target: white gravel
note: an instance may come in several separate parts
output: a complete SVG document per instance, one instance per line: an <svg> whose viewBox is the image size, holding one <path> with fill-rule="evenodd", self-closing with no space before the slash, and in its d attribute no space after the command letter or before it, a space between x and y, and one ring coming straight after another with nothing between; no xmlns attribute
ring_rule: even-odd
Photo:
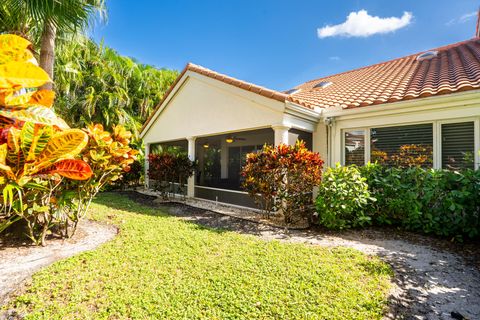
<svg viewBox="0 0 480 320"><path fill-rule="evenodd" d="M367 239L351 233L347 238L314 234L295 230L287 233L269 230L262 232L260 236L265 239L279 239L283 241L298 242L331 247L338 246L352 248L368 254L377 255L393 267L395 274L394 282L395 286L391 293L390 302L392 309L386 318L398 318L401 313L405 319L452 319L451 315L452 311L459 313L469 319L480 319L480 271L474 266L467 265L461 257L453 253L439 251L428 246L415 244L403 240L373 239Z"/></svg>

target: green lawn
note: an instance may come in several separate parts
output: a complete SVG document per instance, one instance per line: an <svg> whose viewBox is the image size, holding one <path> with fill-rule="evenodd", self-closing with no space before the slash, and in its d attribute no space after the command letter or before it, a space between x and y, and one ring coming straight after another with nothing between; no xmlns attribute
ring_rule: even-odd
<svg viewBox="0 0 480 320"><path fill-rule="evenodd" d="M115 239L95 250L58 262L34 275L33 283L26 293L16 298L12 303L20 312L27 312L27 318L36 319L148 318L175 319L380 319L385 310L391 274L390 268L379 260L349 249L330 249L298 244L286 244L275 241L267 242L255 238L226 231L207 229L158 212L115 194L102 194L91 208L91 218L111 221L120 227L120 233Z"/></svg>

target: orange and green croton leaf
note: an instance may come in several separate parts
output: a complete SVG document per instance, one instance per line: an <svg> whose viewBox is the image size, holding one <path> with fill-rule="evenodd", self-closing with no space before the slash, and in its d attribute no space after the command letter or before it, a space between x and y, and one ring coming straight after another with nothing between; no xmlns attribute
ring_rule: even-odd
<svg viewBox="0 0 480 320"><path fill-rule="evenodd" d="M25 161L29 162L31 161L35 161L41 152L43 151L52 135L54 134L53 126L43 126L30 122L26 122L23 126L21 130L21 149L25 158Z"/></svg>
<svg viewBox="0 0 480 320"><path fill-rule="evenodd" d="M63 160L56 162L48 172L49 174L57 173L62 176L69 179L76 180L86 180L90 178L93 174L92 170L88 164L82 160L74 159L66 159L68 160Z"/></svg>
<svg viewBox="0 0 480 320"><path fill-rule="evenodd" d="M3 91L0 91L0 106L9 107L13 107L19 109L26 108L30 106L41 106L49 108L53 105L55 94L52 90L45 90L45 89L34 91L24 92L25 90L4 89Z"/></svg>
<svg viewBox="0 0 480 320"><path fill-rule="evenodd" d="M18 121L32 122L44 125L51 125L55 126L60 129L68 129L69 127L64 120L60 118L54 113L52 109L42 106L30 106L26 108L0 108L0 116L10 119Z"/></svg>
<svg viewBox="0 0 480 320"><path fill-rule="evenodd" d="M33 175L41 171L50 167L58 161L66 159L72 159L80 153L87 144L88 140L88 135L80 129L70 129L63 131L57 133L51 137L46 145L33 163L26 163L24 169L24 175Z"/></svg>

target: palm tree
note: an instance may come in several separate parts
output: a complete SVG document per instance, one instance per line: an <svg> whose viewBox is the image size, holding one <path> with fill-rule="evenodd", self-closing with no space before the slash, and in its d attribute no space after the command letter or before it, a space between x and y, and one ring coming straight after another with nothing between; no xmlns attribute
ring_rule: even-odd
<svg viewBox="0 0 480 320"><path fill-rule="evenodd" d="M124 124L134 135L133 141L137 141L138 131L178 75L177 71L165 69L158 69L149 65L142 64L134 59L121 55L101 42L98 44L84 36L78 36L75 41L61 42L57 48L55 64L55 87L57 94L55 102L55 111L72 126L80 127L93 122L100 123L106 128L110 128L115 124Z"/></svg>
<svg viewBox="0 0 480 320"><path fill-rule="evenodd" d="M0 31L5 32L13 32L20 33L24 35L30 34L30 36L35 35L39 38L40 46L40 65L49 75L53 80L53 69L55 57L55 46L58 33L59 34L77 33L79 31L83 31L94 21L95 16L103 20L106 16L105 0L2 0L0 7ZM53 84L49 83L44 86L45 89L51 89Z"/></svg>

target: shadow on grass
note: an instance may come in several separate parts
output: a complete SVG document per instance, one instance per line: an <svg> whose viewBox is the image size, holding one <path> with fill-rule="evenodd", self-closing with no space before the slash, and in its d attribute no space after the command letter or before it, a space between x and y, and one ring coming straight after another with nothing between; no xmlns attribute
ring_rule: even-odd
<svg viewBox="0 0 480 320"><path fill-rule="evenodd" d="M136 210L125 203L113 203L108 201L107 197L101 197L95 202L117 209L124 210L139 214L166 215L179 217L196 225L196 227L216 232L222 232L231 231L258 236L267 239L288 240L310 244L328 245L332 235L345 240L344 244L340 243L336 245L355 247L351 244L375 247L374 253L378 255L394 269L393 283L399 289L388 297L389 311L387 318L415 319L422 318L441 318L450 317L450 312L457 312L473 318L480 316L480 299L479 290L473 287L480 278L477 270L468 270L471 278L465 278L465 266L461 260L439 251L429 248L428 243L409 242L395 234L391 234L387 231L374 231L367 235L357 231L351 231L338 233L326 232L318 229L298 230L288 230L241 219L178 203L158 204L153 201L157 198L135 192L120 192L119 194L135 202L155 210L153 214L146 210ZM383 271L367 263L364 267L368 273L377 274ZM443 288L440 290L427 290L433 287Z"/></svg>
<svg viewBox="0 0 480 320"><path fill-rule="evenodd" d="M259 236L266 231L277 231L282 229L269 226L254 222L217 213L212 211L194 207L184 204L176 202L158 204L154 202L156 197L142 194L135 192L130 192L127 191L115 193L127 198L132 201L154 210L153 212L149 210L138 210L138 208L132 207L122 202L110 202L107 195L114 193L104 193L105 197L98 197L95 201L95 203L107 206L112 208L131 212L137 214L144 214L156 216L172 216L182 218L182 220L192 223L196 227L213 231L218 233L231 231Z"/></svg>

